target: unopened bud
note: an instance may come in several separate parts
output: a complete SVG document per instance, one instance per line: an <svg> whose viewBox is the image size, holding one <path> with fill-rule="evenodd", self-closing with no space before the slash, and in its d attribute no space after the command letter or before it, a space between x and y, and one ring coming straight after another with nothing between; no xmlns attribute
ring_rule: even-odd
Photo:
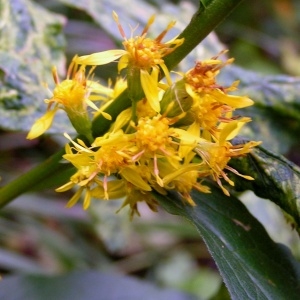
<svg viewBox="0 0 300 300"><path fill-rule="evenodd" d="M193 103L193 99L192 98L186 91L185 87L185 83L182 79L171 86L171 87L167 89L160 103L161 107L161 113L165 115L167 117L172 118L180 115L183 113L188 111L191 107Z"/></svg>

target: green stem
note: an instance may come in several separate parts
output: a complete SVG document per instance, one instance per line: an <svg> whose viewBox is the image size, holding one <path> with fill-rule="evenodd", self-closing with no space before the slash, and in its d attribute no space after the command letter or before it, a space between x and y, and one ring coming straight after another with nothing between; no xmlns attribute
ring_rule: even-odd
<svg viewBox="0 0 300 300"><path fill-rule="evenodd" d="M58 173L66 166L60 163L62 156L65 152L64 149L62 149L56 153L39 165L28 172L20 176L16 179L0 189L0 208L4 207L8 203L23 193L35 188L35 185L39 183L41 180L45 179L53 174Z"/></svg>
<svg viewBox="0 0 300 300"><path fill-rule="evenodd" d="M201 41L223 21L243 0L212 0L204 5L200 2L199 10L195 13L190 22L187 26L178 37L177 39L184 38L184 43L174 51L165 57L164 61L169 70L171 70L175 68L181 60L185 58Z"/></svg>
<svg viewBox="0 0 300 300"><path fill-rule="evenodd" d="M204 6L200 0L200 8L193 17L190 23L180 35L179 38L184 38L185 42L165 58L165 63L170 70L172 69L187 55L222 21L242 0L212 0ZM64 149L62 149L44 162L30 171L24 174L0 189L0 208L4 206L23 193L33 189L37 182L48 180L46 179L61 171L61 170L67 166L59 163L64 153ZM113 120L114 121L120 112L131 106L131 102L128 96L128 92L126 89L105 111L112 116L112 121L106 120L101 114L92 122L92 130L94 137L103 135L109 128Z"/></svg>

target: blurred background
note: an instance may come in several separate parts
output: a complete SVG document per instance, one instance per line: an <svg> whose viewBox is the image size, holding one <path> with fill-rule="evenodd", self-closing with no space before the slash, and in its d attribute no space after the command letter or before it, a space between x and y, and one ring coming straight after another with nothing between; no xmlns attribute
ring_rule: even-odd
<svg viewBox="0 0 300 300"><path fill-rule="evenodd" d="M115 214L122 202L116 201L104 202L94 201L89 211L83 211L80 205L65 210L65 205L72 193L57 194L52 190L31 193L21 196L0 212L0 274L38 273L45 274L57 274L74 270L111 270L144 278L163 287L170 287L190 292L202 299L213 299L215 294L222 286L222 281L214 263L195 229L185 221L161 210L157 213L150 212L143 204L140 208L141 216L130 222L126 208ZM293 76L300 76L300 2L296 0L254 0L243 2L215 31L216 35L229 51L231 57L235 57L235 64L250 70L265 74L287 74ZM121 41L105 28L101 28L87 12L67 4L73 1L62 1L44 0L35 2L49 10L64 16L65 53L67 62L76 54L86 54L111 49L119 46ZM25 139L27 133L2 130L0 134L0 164L1 186L43 161L62 147L65 140L58 136L46 135L36 140L30 141ZM273 238L289 245L296 256L300 258L299 243L276 209L271 206L260 216ZM168 7L192 11L199 1L140 1L152 7L154 12ZM298 148L286 154L295 163L300 162ZM254 203L255 196L250 193L245 193L242 201ZM109 67L99 74L105 80L113 75ZM125 17L118 10L122 24L127 25ZM278 219L282 218L282 222L274 222L274 218ZM144 10L147 19L151 14ZM226 299L226 291L222 299Z"/></svg>

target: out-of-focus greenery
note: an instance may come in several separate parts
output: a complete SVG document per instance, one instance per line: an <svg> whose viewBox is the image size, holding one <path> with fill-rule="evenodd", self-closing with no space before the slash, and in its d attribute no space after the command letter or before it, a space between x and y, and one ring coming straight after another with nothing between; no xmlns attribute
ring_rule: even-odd
<svg viewBox="0 0 300 300"><path fill-rule="evenodd" d="M256 70L265 74L269 74L282 73L294 75L300 75L300 60L299 55L300 45L298 35L300 27L299 16L300 6L298 0L254 0L252 1L243 1L238 8L232 14L230 18L226 19L216 31L220 39L229 47L231 55L235 58L237 64L252 70Z"/></svg>

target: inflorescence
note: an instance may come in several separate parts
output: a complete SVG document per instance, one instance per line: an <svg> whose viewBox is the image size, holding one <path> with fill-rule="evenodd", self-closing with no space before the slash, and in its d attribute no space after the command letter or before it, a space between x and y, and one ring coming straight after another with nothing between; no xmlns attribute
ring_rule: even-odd
<svg viewBox="0 0 300 300"><path fill-rule="evenodd" d="M164 57L183 44L185 40L176 38L164 43L162 41L167 32L173 27L174 22L170 23L165 30L154 39L148 37L148 31L155 18L151 17L140 35L127 38L116 13L112 13L123 39L124 49L110 50L74 58L70 65L66 80L60 81L54 68L53 73L55 85L51 98L44 101L49 104L46 114L36 121L28 135L29 140L42 135L51 125L56 111L61 108L66 112L77 133L85 137L86 142L78 138L74 140L65 132L65 136L70 141L66 146L63 158L75 166L76 170L68 182L55 190L61 192L77 187L76 192L66 206L71 207L82 198L84 210L88 208L92 198L109 200L125 197L123 206L130 205L132 215L139 214L137 204L144 200L153 211L157 210L157 203L153 196L153 191L166 195L171 189L181 194L183 200L190 205L196 205L190 195L192 188L204 193L210 193L210 188L204 184L204 179L210 178L218 184L225 194L230 195L225 183L234 186L233 181L227 176L227 170L249 180L253 179L249 176L240 174L228 164L231 158L243 156L260 143L254 141L234 146L230 142L247 122L252 121L247 117L240 117L233 114L234 110L252 105L253 101L245 96L230 95L230 92L236 90L238 81L227 87L219 85L216 78L222 68L234 60L230 59L224 62L219 59L219 55L207 60L197 62L193 68L185 73L177 73L178 80L172 80L168 69L164 62ZM127 72L125 78L119 77L107 87L94 80L93 74L95 67L118 60L118 73ZM115 121L105 110L126 88L131 106L119 113ZM100 115L111 122L109 130L102 136L92 137L92 120ZM165 81L160 80L163 74Z"/></svg>

